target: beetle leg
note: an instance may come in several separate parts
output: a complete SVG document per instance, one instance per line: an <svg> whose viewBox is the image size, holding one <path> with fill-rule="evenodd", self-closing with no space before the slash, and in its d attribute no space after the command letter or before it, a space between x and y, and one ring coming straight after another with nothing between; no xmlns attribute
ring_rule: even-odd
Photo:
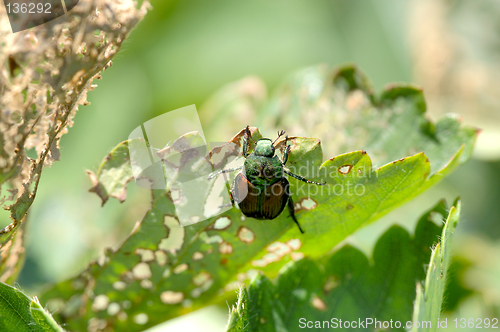
<svg viewBox="0 0 500 332"><path fill-rule="evenodd" d="M223 169L216 172L210 174L207 178L207 179L211 179L221 174L233 172L239 170L243 168L241 165L240 167L238 167L227 169Z"/></svg>
<svg viewBox="0 0 500 332"><path fill-rule="evenodd" d="M285 134L285 131L283 130L279 131L278 132L278 136L273 142L273 146L276 142L276 140L277 142L279 138Z"/></svg>
<svg viewBox="0 0 500 332"><path fill-rule="evenodd" d="M234 207L234 205L230 203L226 204L224 204L217 207L220 209L228 207Z"/></svg>
<svg viewBox="0 0 500 332"><path fill-rule="evenodd" d="M284 173L301 181L308 183L319 185L325 185L326 183L327 182L320 183L313 181L307 179L303 177L292 173L286 170L284 170Z"/></svg>
<svg viewBox="0 0 500 332"><path fill-rule="evenodd" d="M234 206L234 199L231 191L229 191L229 195L231 202L231 206L235 207Z"/></svg>
<svg viewBox="0 0 500 332"><path fill-rule="evenodd" d="M245 130L243 146L243 156L246 158L248 156L249 144L250 143L249 140L251 138L251 134L248 124Z"/></svg>
<svg viewBox="0 0 500 332"><path fill-rule="evenodd" d="M229 196L231 203L223 204L219 206L219 210L220 209L228 207L234 207L234 205L235 207L234 200L231 190L229 190Z"/></svg>
<svg viewBox="0 0 500 332"><path fill-rule="evenodd" d="M301 227L295 215L294 205L293 200L291 196L289 196L288 201L288 207L290 214L290 215L294 221L297 225L301 233L304 234L304 232Z"/></svg>
<svg viewBox="0 0 500 332"><path fill-rule="evenodd" d="M283 157L283 162L282 160L283 165L285 165L288 159L289 153L291 149L291 147L287 145L288 137L289 136L286 136L285 141L285 149Z"/></svg>
<svg viewBox="0 0 500 332"><path fill-rule="evenodd" d="M229 195L231 202L231 203L220 205L219 208L232 207L234 207L234 200L231 192L229 190Z"/></svg>

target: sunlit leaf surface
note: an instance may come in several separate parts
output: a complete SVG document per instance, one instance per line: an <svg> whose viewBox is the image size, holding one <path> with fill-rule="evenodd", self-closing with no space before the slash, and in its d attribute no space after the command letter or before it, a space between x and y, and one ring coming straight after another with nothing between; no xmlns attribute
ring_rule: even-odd
<svg viewBox="0 0 500 332"><path fill-rule="evenodd" d="M46 311L40 304L37 298L30 299L22 292L18 289L0 282L0 331L12 331L21 332L25 331L48 332L62 332L63 330L54 320L49 312Z"/></svg>
<svg viewBox="0 0 500 332"><path fill-rule="evenodd" d="M350 246L345 246L326 259L316 261L306 258L285 266L274 283L261 274L252 280L248 287L240 289L238 301L231 311L228 327L228 331L294 331L307 328L314 328L322 330L336 329L373 330L389 327L396 331L405 331L407 321L411 324L416 282L420 293L422 289L420 282L426 278L426 266L431 258L431 263L427 269L426 294L436 302L431 306L418 301L417 307L422 306L421 314L413 317L418 320L431 319L423 315L427 308L427 315L435 316L432 323L436 323L442 301L445 275L441 275L448 265L437 266L436 253L446 246L448 252L452 233L458 220L458 211L456 207L452 207L445 227L437 226L434 221L441 222L447 217L446 205L442 202L422 216L417 225L413 236L399 226L393 226L379 238L371 258L367 258L362 252ZM441 284L440 292L430 284ZM442 231L445 237L436 245ZM431 247L435 248L431 254Z"/></svg>
<svg viewBox="0 0 500 332"><path fill-rule="evenodd" d="M108 252L79 276L57 284L43 294L43 300L73 330L119 330L138 331L204 306L221 301L231 295L240 285L261 270L271 277L286 263L306 257L313 259L324 256L337 244L362 226L373 221L427 189L469 158L476 133L475 129L461 127L455 118L449 116L434 125L424 118L425 104L420 90L410 87L393 87L377 97L371 93L363 76L350 66L335 72L326 72L316 78L308 71L299 73L290 83L286 83L268 103L263 114L288 130L291 152L287 166L293 172L313 180L326 182L325 186L309 185L289 177L297 217L306 234L301 234L286 211L271 222L245 218L236 207L212 218L184 227L180 226L175 204L183 197L168 191L154 190L151 208L120 248ZM208 158L198 163L185 162L190 168L205 167L210 160L224 166L226 157L240 151L243 133L242 129L231 141L232 150L214 148ZM327 145L329 159L324 162L321 144L319 139L291 136L300 133L299 126L314 128L314 135ZM261 134L275 139L275 131L260 129ZM100 177L99 182L122 178L111 174L107 178ZM188 148L192 133L181 138ZM282 150L284 138L277 143L277 151ZM101 168L113 172L105 160ZM287 127L291 120L297 121L294 127ZM206 205L202 198L193 204ZM186 149L178 151L181 160ZM256 139L261 135L252 127ZM115 172L124 172L119 166ZM112 183L101 183L106 187Z"/></svg>

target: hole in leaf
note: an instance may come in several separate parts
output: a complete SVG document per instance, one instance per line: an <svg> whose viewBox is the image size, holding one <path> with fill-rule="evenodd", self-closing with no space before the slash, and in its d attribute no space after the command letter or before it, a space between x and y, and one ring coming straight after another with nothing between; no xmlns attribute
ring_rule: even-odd
<svg viewBox="0 0 500 332"><path fill-rule="evenodd" d="M273 252L266 254L261 259L254 261L252 261L253 266L264 267L273 262L279 261L283 256L278 255Z"/></svg>
<svg viewBox="0 0 500 332"><path fill-rule="evenodd" d="M151 271L149 265L146 263L138 263L132 270L132 272L134 279L146 279L151 277Z"/></svg>
<svg viewBox="0 0 500 332"><path fill-rule="evenodd" d="M26 151L27 156L32 159L35 160L38 158L38 154L35 148L31 148Z"/></svg>
<svg viewBox="0 0 500 332"><path fill-rule="evenodd" d="M284 243L280 242L275 242L266 247L267 251L272 252L281 257L291 252L292 251L291 247Z"/></svg>
<svg viewBox="0 0 500 332"><path fill-rule="evenodd" d="M288 241L287 244L292 250L297 250L301 247L301 243L300 239L292 239Z"/></svg>
<svg viewBox="0 0 500 332"><path fill-rule="evenodd" d="M207 233L206 232L202 232L200 235L200 239L203 241L208 244L215 243L221 243L223 240L221 236L220 235L216 235L209 237Z"/></svg>
<svg viewBox="0 0 500 332"><path fill-rule="evenodd" d="M192 278L192 281L195 286L201 286L203 285L210 280L211 280L211 276L208 272L202 271L197 275Z"/></svg>
<svg viewBox="0 0 500 332"><path fill-rule="evenodd" d="M219 253L224 254L232 254L233 250L233 248L231 244L226 242L223 242L219 244Z"/></svg>
<svg viewBox="0 0 500 332"><path fill-rule="evenodd" d="M173 274L179 274L187 270L188 269L188 265L186 263L182 263L184 264L181 264L174 268L173 272L175 273Z"/></svg>
<svg viewBox="0 0 500 332"><path fill-rule="evenodd" d="M135 253L141 257L141 261L144 262L150 262L155 260L155 254L152 250L140 248L139 248L135 250Z"/></svg>
<svg viewBox="0 0 500 332"><path fill-rule="evenodd" d="M321 311L325 311L327 309L326 305L323 300L318 297L319 296L314 295L311 300L311 304L317 309Z"/></svg>
<svg viewBox="0 0 500 332"><path fill-rule="evenodd" d="M180 201L182 197L181 194L180 190L176 188L172 188L171 192L170 192L173 203L177 205L180 204Z"/></svg>
<svg viewBox="0 0 500 332"><path fill-rule="evenodd" d="M113 288L117 290L124 290L126 288L127 284L125 282L121 281L117 281L113 283Z"/></svg>
<svg viewBox="0 0 500 332"><path fill-rule="evenodd" d="M324 292L327 293L328 293L339 285L339 280L333 276L329 276L325 283L323 287Z"/></svg>
<svg viewBox="0 0 500 332"><path fill-rule="evenodd" d="M165 251L172 250L178 250L182 247L184 240L185 232L184 228L180 226L176 218L169 216L164 216L164 225L169 229L168 237L161 240L160 245L159 243L158 248Z"/></svg>
<svg viewBox="0 0 500 332"><path fill-rule="evenodd" d="M147 323L149 319L148 315L144 313L140 313L136 315L135 315L133 319L134 322L139 325L143 325Z"/></svg>
<svg viewBox="0 0 500 332"><path fill-rule="evenodd" d="M200 288L196 288L192 290L190 294L192 298L197 298L201 295L202 291Z"/></svg>
<svg viewBox="0 0 500 332"><path fill-rule="evenodd" d="M303 209L309 210L314 209L317 205L317 204L313 199L309 198L305 198L300 201L300 205L301 205Z"/></svg>
<svg viewBox="0 0 500 332"><path fill-rule="evenodd" d="M106 320L97 318L98 317L94 317L88 320L88 331L92 331L90 332L96 331L100 331L105 329L107 325L107 324Z"/></svg>
<svg viewBox="0 0 500 332"><path fill-rule="evenodd" d="M268 264L263 260L265 259L261 259L253 261L252 260L252 265L259 267L264 267Z"/></svg>
<svg viewBox="0 0 500 332"><path fill-rule="evenodd" d="M160 298L163 303L168 304L175 304L180 303L184 298L184 294L181 292L167 291L160 293Z"/></svg>
<svg viewBox="0 0 500 332"><path fill-rule="evenodd" d="M222 230L228 228L231 224L231 220L227 217L222 217L218 219L215 221L213 228L217 230Z"/></svg>
<svg viewBox="0 0 500 332"><path fill-rule="evenodd" d="M203 254L200 252L197 252L193 253L192 259L195 261L201 260L203 258Z"/></svg>
<svg viewBox="0 0 500 332"><path fill-rule="evenodd" d="M248 228L241 226L238 232L238 238L242 241L246 243L250 243L254 241L255 237L255 234Z"/></svg>
<svg viewBox="0 0 500 332"><path fill-rule="evenodd" d="M141 287L142 287L146 289L150 289L154 286L153 285L152 281L148 279L145 279L140 282Z"/></svg>
<svg viewBox="0 0 500 332"><path fill-rule="evenodd" d="M304 254L301 252L292 252L290 255L291 259L294 261L298 261L304 258Z"/></svg>
<svg viewBox="0 0 500 332"><path fill-rule="evenodd" d="M114 302L113 302L109 304L107 310L108 315L113 316L117 314L120 311L120 307L118 303Z"/></svg>
<svg viewBox="0 0 500 332"><path fill-rule="evenodd" d="M167 256L165 252L161 250L155 251L155 255L157 263L161 266L165 265L167 261Z"/></svg>
<svg viewBox="0 0 500 332"><path fill-rule="evenodd" d="M338 170L339 173L344 174L348 174L351 170L353 166L354 165L347 165L349 164L341 166Z"/></svg>
<svg viewBox="0 0 500 332"><path fill-rule="evenodd" d="M106 309L109 303L109 297L103 294L100 294L95 297L93 302L92 305L92 310L97 311L101 311Z"/></svg>

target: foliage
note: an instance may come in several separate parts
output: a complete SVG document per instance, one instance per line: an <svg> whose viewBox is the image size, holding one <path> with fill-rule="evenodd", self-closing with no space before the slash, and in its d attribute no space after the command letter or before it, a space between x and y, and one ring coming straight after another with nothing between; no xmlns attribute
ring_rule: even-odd
<svg viewBox="0 0 500 332"><path fill-rule="evenodd" d="M430 325L413 326L412 331L436 331L438 328L438 322L443 301L443 296L445 288L446 278L451 259L451 250L452 234L455 229L459 219L461 205L458 200L451 208L446 223L442 232L440 243L437 244L433 250L427 271L427 274L424 286L417 284L417 293L413 318L414 321L425 322L431 321Z"/></svg>
<svg viewBox="0 0 500 332"><path fill-rule="evenodd" d="M342 147L348 149L350 144L366 144L376 157L378 168L374 167L368 154L361 150L342 154L323 162L320 140L314 138L290 137L291 151L288 165L291 170L306 177L327 182L324 190L315 190L290 178L298 218L306 233L302 237L285 212L273 221L260 221L242 217L238 209L232 209L219 216L182 228L175 216L176 211L171 193L153 190L151 209L120 248L108 252L79 276L56 285L42 295L43 301L60 314L59 319L73 329L84 329L91 325L106 329L140 330L228 297L244 281L255 275L257 270L264 271L268 277L274 277L285 264L306 256L313 260L323 257L337 244L362 226L373 221L431 186L469 158L477 130L461 127L455 118L447 117L434 125L423 117L425 106L421 91L412 87L395 86L387 90L379 97L369 94L365 77L352 67L345 67L327 76L322 96L316 98L299 95L314 104L322 102L321 116L310 111L309 118L340 117L342 112L351 117L343 130L351 135L344 138ZM117 187L116 179L120 179L122 188L131 178L130 173L124 172L124 166L129 164L130 157L122 151L128 141L115 148L104 161L97 175L93 176L94 188L98 185L107 191ZM293 88L281 88L264 109L277 108L273 114L288 111L294 108L276 107L275 102L282 91L302 91L310 82L299 77L311 77L311 69L297 74L293 80L303 82ZM200 139L195 135L190 134L180 138L183 149L177 151L190 167L194 167L187 152ZM240 153L243 130L229 142L234 148L229 154ZM353 104L352 99L356 96L366 95L367 99L362 104ZM212 159L227 150L216 147L211 152ZM421 152L407 158L404 154L423 150L433 158ZM262 136L255 128L251 128L256 139ZM325 100L331 103L331 108L325 107ZM283 139L276 146L283 148ZM392 161L395 156L404 158ZM334 191L344 187L344 192ZM385 130L376 130L378 125Z"/></svg>
<svg viewBox="0 0 500 332"><path fill-rule="evenodd" d="M256 277L271 291L274 286L269 280L285 266L292 265L278 280L308 278L308 287L318 287L317 278L328 278L329 272L344 273L336 260L350 256L353 269L370 268L365 257L350 247L331 257L330 264L324 259L335 246L362 226L372 222L430 187L470 158L477 130L462 126L454 116L448 116L434 124L425 118L425 102L421 91L413 86L397 85L387 88L379 95L374 94L367 79L352 65L334 70L320 65L294 74L266 101L264 91L255 95L241 89L241 82L231 85L215 95L205 107L204 113L211 116L208 130L233 133L236 127L229 124L238 117L236 105L248 105L258 118L254 120L265 135L279 127L290 132L291 153L287 165L293 172L315 180L327 181L327 186L315 188L290 180L297 216L306 233L302 237L285 212L274 221L260 221L245 217L235 208L207 220L185 227L180 227L174 203L176 199L171 191L152 190L151 208L120 247L108 250L79 275L55 285L45 291L40 298L57 315L56 319L72 330L104 331L119 330L137 331L229 297L245 281L263 272L267 277ZM42 169L59 158L58 141L72 123L72 119L79 105L86 104L86 93L96 87L92 83L106 67L131 29L145 14L148 2L144 1L139 10L130 0L110 2L82 0L65 22L57 20L18 35L5 35L5 15L0 16L2 39L0 61L9 65L0 78L1 97L0 101L2 134L0 156L2 203L9 202L13 223L1 232L1 281L13 282L22 263L25 216L34 199ZM122 201L126 198L126 185L133 178L128 147L130 140L119 144L103 161L96 173L88 172L93 184L91 190L101 197L103 204L112 196ZM211 165L214 159L225 160L240 153L242 137L242 130L229 141L230 151L216 146L202 163L195 164L186 151L201 138L196 134L187 134L163 150L176 149L184 161L174 173L168 173L166 178L177 177L184 171L203 171L226 164ZM60 329L36 301L31 301L17 290L4 284L6 303L16 303L23 308L13 310L9 317L22 317L29 328ZM401 246L410 235L394 227L379 243L385 256L384 244L395 243ZM420 269L406 271L406 282L423 277ZM423 251L422 245L429 237L414 238L412 243ZM377 264L389 263L386 258L375 262L371 276L377 276ZM317 276L300 275L309 269L319 271ZM411 308L407 306L397 314L409 316ZM421 259L426 255L416 250L410 254ZM255 140L262 135L254 126L252 132ZM381 313L392 308L381 302ZM200 202L210 205L210 197L204 197ZM327 145L322 147L319 139L306 136L321 137ZM323 161L323 147L330 159ZM257 78L251 82L264 89ZM403 287L408 291L406 283L390 285ZM276 146L283 151L282 139ZM321 307L322 299L312 301Z"/></svg>
<svg viewBox="0 0 500 332"><path fill-rule="evenodd" d="M58 142L72 122L79 105L88 105L86 94L97 86L92 81L101 78L100 72L112 65L111 60L131 30L146 13L147 1L138 9L133 1L82 1L69 14L32 29L12 34L4 7L0 5L0 63L4 65L0 78L0 128L0 183L1 189L0 204L11 212L12 223L0 232L0 246L2 250L0 265L1 281L13 282L22 263L22 242L24 218L35 197L42 170L60 157Z"/></svg>
<svg viewBox="0 0 500 332"><path fill-rule="evenodd" d="M3 331L21 331L62 332L63 330L54 320L50 314L41 306L37 298L30 299L19 290L15 288L0 282L0 312L1 310L0 329Z"/></svg>
<svg viewBox="0 0 500 332"><path fill-rule="evenodd" d="M435 327L439 315L443 292L443 286L449 261L445 260L436 267L437 260L443 251L449 254L452 234L458 221L459 203L453 206L444 227L437 226L433 220L440 222L448 216L445 203L441 202L419 219L413 238L405 230L398 226L393 226L380 237L374 249L371 260L355 248L346 245L330 256L314 261L307 258L289 264L283 268L274 284L266 277L259 274L252 280L247 288L240 288L237 305L232 307L227 331L293 331L298 327L333 328L349 328L374 330L377 326L375 321L391 323L391 330L405 330L406 322L411 321L415 294L415 281L426 279L425 291L428 296L428 301L421 301L424 293L418 295L413 321L430 320ZM417 292L422 292L422 285L417 281ZM442 231L441 243L434 245ZM425 278L425 267L431 259ZM440 284L441 290L434 289L436 284ZM433 314L433 320L424 313Z"/></svg>
<svg viewBox="0 0 500 332"><path fill-rule="evenodd" d="M97 173L97 175L90 171L86 171L94 186L88 191L95 192L102 200L103 205L110 197L114 197L123 202L126 197L126 184L131 180L133 175L129 163L129 155L128 142L126 141L114 148L109 155L109 158L102 164ZM97 179L103 179L100 181Z"/></svg>

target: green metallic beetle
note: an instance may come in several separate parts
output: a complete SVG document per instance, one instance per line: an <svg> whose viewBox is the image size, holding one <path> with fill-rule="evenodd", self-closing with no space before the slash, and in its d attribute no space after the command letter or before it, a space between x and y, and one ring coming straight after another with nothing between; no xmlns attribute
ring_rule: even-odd
<svg viewBox="0 0 500 332"><path fill-rule="evenodd" d="M241 170L235 178L230 192L231 204L232 206L236 200L240 209L245 216L262 220L271 220L279 216L287 204L292 218L297 225L301 233L304 233L295 215L294 208L294 204L289 189L289 183L284 174L286 174L304 182L319 185L325 185L325 183L320 183L308 180L289 171L285 167L291 147L287 145L288 135L285 139L285 149L282 162L275 154L275 144L278 139L285 134L284 130L278 133L278 138L273 141L268 138L262 138L257 141L253 152L249 154L249 139L253 139L250 132L249 126L246 126L243 147L243 155L245 159L243 167L222 170L209 176L210 179L220 174Z"/></svg>

